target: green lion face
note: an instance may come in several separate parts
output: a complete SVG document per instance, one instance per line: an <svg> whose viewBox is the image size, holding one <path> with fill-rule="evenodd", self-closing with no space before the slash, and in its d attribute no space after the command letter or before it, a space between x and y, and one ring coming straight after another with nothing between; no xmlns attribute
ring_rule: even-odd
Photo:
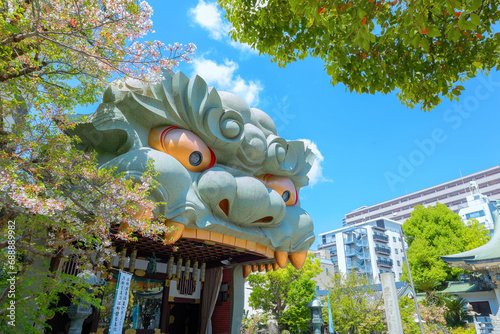
<svg viewBox="0 0 500 334"><path fill-rule="evenodd" d="M127 81L114 84L108 87L96 112L75 129L83 142L97 151L101 166L114 166L129 177L138 178L144 173L149 162L157 173L160 186L152 193L155 201L167 203L157 207L157 214L164 216L170 222L180 224L191 232L207 231L262 245L276 252L296 253L306 251L314 241L313 224L309 215L301 208L298 199L298 191L308 183L307 174L315 157L302 141L288 141L278 136L275 124L269 116L259 109L251 108L240 98L233 94L209 88L198 75L190 79L180 72L174 75L164 72L166 79L161 83L147 86L134 81Z"/></svg>

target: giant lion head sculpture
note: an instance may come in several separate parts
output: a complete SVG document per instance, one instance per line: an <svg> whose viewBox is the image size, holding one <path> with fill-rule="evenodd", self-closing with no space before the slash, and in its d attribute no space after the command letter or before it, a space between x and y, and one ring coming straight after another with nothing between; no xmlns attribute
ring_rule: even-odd
<svg viewBox="0 0 500 334"><path fill-rule="evenodd" d="M251 108L239 97L227 92L217 92L215 88L209 88L201 77L197 76L190 79L182 73L171 74L165 71L165 80L158 84L148 85L130 80L114 83L105 91L102 102L96 111L75 129L84 144L98 151L99 163L103 166L114 166L129 177L140 177L150 162L158 174L159 187L151 194L156 201L166 203L156 208L157 212L182 230L187 228L214 232L262 244L280 254L277 258L279 265L283 263L282 255L304 254L314 241L312 218L300 207L298 192L301 188L308 184L307 174L314 159L312 152L300 141L288 141L278 136L275 124L269 116L259 109Z"/></svg>

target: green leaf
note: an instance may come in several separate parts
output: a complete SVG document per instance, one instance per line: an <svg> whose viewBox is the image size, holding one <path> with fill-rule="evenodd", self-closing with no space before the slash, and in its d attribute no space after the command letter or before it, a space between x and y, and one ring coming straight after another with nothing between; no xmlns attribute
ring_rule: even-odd
<svg viewBox="0 0 500 334"><path fill-rule="evenodd" d="M465 15L461 15L458 21L458 27L461 29L465 29L465 24L466 20L465 19Z"/></svg>
<svg viewBox="0 0 500 334"><path fill-rule="evenodd" d="M471 63L474 64L472 65L479 69L482 69L483 65L481 62L475 62Z"/></svg>
<svg viewBox="0 0 500 334"><path fill-rule="evenodd" d="M429 44L427 38L423 37L425 38L422 38L420 42L421 46L424 50L428 52L429 50Z"/></svg>
<svg viewBox="0 0 500 334"><path fill-rule="evenodd" d="M430 37L436 37L441 36L441 33L437 26L428 26L428 34L426 34Z"/></svg>
<svg viewBox="0 0 500 334"><path fill-rule="evenodd" d="M417 34L412 41L412 46L413 44L414 48L417 48L419 46L420 42L420 35Z"/></svg>
<svg viewBox="0 0 500 334"><path fill-rule="evenodd" d="M472 2L469 8L467 9L471 11L475 11L477 10L481 7L482 3L482 0L472 0Z"/></svg>
<svg viewBox="0 0 500 334"><path fill-rule="evenodd" d="M475 29L477 25L476 26L473 22L469 21L465 21L464 25L464 29L467 30L473 30Z"/></svg>
<svg viewBox="0 0 500 334"><path fill-rule="evenodd" d="M480 19L479 15L475 14L476 13L471 13L470 18L470 22L471 22L475 25L473 26L478 26L480 23Z"/></svg>

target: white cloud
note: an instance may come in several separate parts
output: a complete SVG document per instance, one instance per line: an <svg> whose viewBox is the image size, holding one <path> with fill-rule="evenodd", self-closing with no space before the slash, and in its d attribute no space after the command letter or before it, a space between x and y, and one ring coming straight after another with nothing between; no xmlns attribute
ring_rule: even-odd
<svg viewBox="0 0 500 334"><path fill-rule="evenodd" d="M232 92L242 98L252 107L256 107L259 102L259 93L264 89L260 81L246 81L239 75L234 74L238 68L238 64L236 62L225 59L224 64L219 64L211 60L202 58L193 59L194 72L204 79L208 85L214 86L218 90Z"/></svg>
<svg viewBox="0 0 500 334"><path fill-rule="evenodd" d="M324 160L323 156L315 143L308 139L297 139L304 142L306 146L310 148L313 153L315 154L315 158L311 169L308 173L309 181L309 186L313 187L316 184L322 182L332 182L334 181L323 176L323 169L321 164Z"/></svg>
<svg viewBox="0 0 500 334"><path fill-rule="evenodd" d="M199 0L198 4L193 8L189 9L188 13L192 21L208 31L210 37L216 40L223 40L229 44L229 45L245 54L258 54L258 51L254 50L247 44L233 41L229 37L229 32L231 29L231 24L223 18L223 11L217 6L217 2L206 2L203 0Z"/></svg>
<svg viewBox="0 0 500 334"><path fill-rule="evenodd" d="M217 2L205 2L204 0L200 0L197 5L189 10L189 14L194 22L198 24L203 28L208 30L212 39L220 40L227 35L231 28L230 24L222 18L222 12L217 6Z"/></svg>
<svg viewBox="0 0 500 334"><path fill-rule="evenodd" d="M243 53L249 54L253 54L257 55L260 53L256 50L252 49L252 48L249 44L245 43L236 42L232 40L230 40L229 45L230 45L234 48L241 51Z"/></svg>

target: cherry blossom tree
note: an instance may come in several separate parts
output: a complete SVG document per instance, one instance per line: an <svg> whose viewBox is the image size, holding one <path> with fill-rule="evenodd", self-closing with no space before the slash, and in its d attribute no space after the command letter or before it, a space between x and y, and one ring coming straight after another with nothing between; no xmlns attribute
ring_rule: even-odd
<svg viewBox="0 0 500 334"><path fill-rule="evenodd" d="M132 78L145 82L155 82L161 79L161 68L171 69L183 61L189 61L196 48L192 45L166 45L159 41L143 41L144 36L152 30L152 8L144 1L124 0L5 0L0 3L0 258L3 265L0 269L0 332L42 333L47 319L60 309L56 307L59 296L65 294L97 306L100 300L86 292L87 284L76 278L56 270L71 255L82 269L92 266L93 270L103 272L115 253L112 245L114 239L133 240L139 235L162 242L168 229L162 223L162 217L151 217L156 204L147 198L155 185L155 174L148 170L140 180L126 179L112 169L98 169L95 152L83 152L77 149L78 139L68 135L74 126L68 114L75 106L96 102L111 79ZM15 327L8 323L9 307L13 302L16 308Z"/></svg>
<svg viewBox="0 0 500 334"><path fill-rule="evenodd" d="M181 44L167 45L159 41L140 42L147 33L152 31L152 8L144 1L138 3L134 0L7 0L0 3L0 82L3 112L21 104L29 104L29 107L38 109L49 106L69 109L76 105L95 102L109 79L124 76L153 81L160 79L160 68L170 69L181 61L189 61L196 47L191 43L184 48Z"/></svg>

